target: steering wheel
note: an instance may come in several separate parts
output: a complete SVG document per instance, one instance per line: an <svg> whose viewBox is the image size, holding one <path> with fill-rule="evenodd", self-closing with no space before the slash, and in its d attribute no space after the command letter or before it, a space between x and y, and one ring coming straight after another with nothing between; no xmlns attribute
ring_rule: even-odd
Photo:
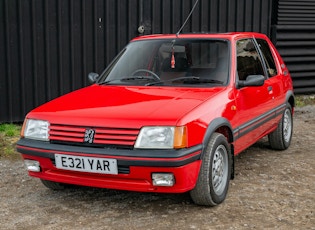
<svg viewBox="0 0 315 230"><path fill-rule="evenodd" d="M149 73L155 80L160 81L160 77L155 73L149 70L145 69L137 69L139 70L135 70L132 74L133 77L136 73L142 72Z"/></svg>

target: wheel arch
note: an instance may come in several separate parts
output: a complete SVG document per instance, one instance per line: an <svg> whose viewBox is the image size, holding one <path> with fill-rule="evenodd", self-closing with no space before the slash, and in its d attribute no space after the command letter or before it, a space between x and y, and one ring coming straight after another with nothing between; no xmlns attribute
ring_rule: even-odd
<svg viewBox="0 0 315 230"><path fill-rule="evenodd" d="M202 155L203 155L208 142L210 141L211 135L215 132L219 133L223 135L227 138L228 143L230 144L231 152L231 160L232 158L231 167L231 179L234 179L234 148L233 144L234 138L232 128L230 123L226 118L220 117L219 118L215 118L214 120L210 122L209 126L208 126L203 139L203 144Z"/></svg>
<svg viewBox="0 0 315 230"><path fill-rule="evenodd" d="M291 90L287 92L286 95L286 102L288 102L290 104L292 109L295 107L295 99L294 94L292 90Z"/></svg>
<svg viewBox="0 0 315 230"><path fill-rule="evenodd" d="M227 139L229 143L232 143L234 140L232 129L232 128L229 121L225 118L221 117L217 118L214 119L214 120L210 122L209 126L208 126L203 139L203 144L207 143L210 139L211 135L215 132L217 132L223 134Z"/></svg>

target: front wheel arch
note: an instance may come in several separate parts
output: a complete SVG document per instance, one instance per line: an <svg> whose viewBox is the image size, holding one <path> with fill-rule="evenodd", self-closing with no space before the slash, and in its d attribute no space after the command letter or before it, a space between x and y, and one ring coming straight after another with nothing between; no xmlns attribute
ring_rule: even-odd
<svg viewBox="0 0 315 230"><path fill-rule="evenodd" d="M227 141L228 142L230 146L231 162L231 172L230 179L234 179L235 175L235 172L234 167L235 169L234 160L234 148L233 144L234 138L231 124L230 123L227 119L222 117L219 117L212 120L207 129L203 139L203 148L201 156L202 159L202 157L205 152L205 149L210 140L211 136L215 133L219 133L226 137Z"/></svg>
<svg viewBox="0 0 315 230"><path fill-rule="evenodd" d="M203 143L208 143L213 133L216 132L223 134L227 139L229 143L232 143L234 140L232 129L232 127L230 123L227 119L222 117L219 117L212 120L207 128L206 132L203 139Z"/></svg>

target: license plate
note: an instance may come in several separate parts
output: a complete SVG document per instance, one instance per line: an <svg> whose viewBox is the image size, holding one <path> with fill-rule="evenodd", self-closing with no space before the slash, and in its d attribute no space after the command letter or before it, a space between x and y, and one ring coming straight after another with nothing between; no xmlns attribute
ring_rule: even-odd
<svg viewBox="0 0 315 230"><path fill-rule="evenodd" d="M76 156L59 154L55 154L55 159L56 167L60 169L76 171L85 172L97 173L108 174L118 174L117 163L117 159L102 158L90 157Z"/></svg>

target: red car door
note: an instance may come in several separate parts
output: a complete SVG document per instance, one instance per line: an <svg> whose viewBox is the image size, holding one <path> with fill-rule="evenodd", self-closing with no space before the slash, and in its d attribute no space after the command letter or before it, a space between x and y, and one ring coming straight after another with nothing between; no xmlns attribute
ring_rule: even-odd
<svg viewBox="0 0 315 230"><path fill-rule="evenodd" d="M272 121L271 120L273 107L274 87L271 81L266 76L267 74L262 61L261 56L253 39L243 39L236 42L237 53L237 81L245 81L249 75L261 75L265 77L265 83L261 86L250 86L237 89L235 93L236 99L236 113L234 126L235 146L235 154L237 154L258 140L271 125Z"/></svg>

